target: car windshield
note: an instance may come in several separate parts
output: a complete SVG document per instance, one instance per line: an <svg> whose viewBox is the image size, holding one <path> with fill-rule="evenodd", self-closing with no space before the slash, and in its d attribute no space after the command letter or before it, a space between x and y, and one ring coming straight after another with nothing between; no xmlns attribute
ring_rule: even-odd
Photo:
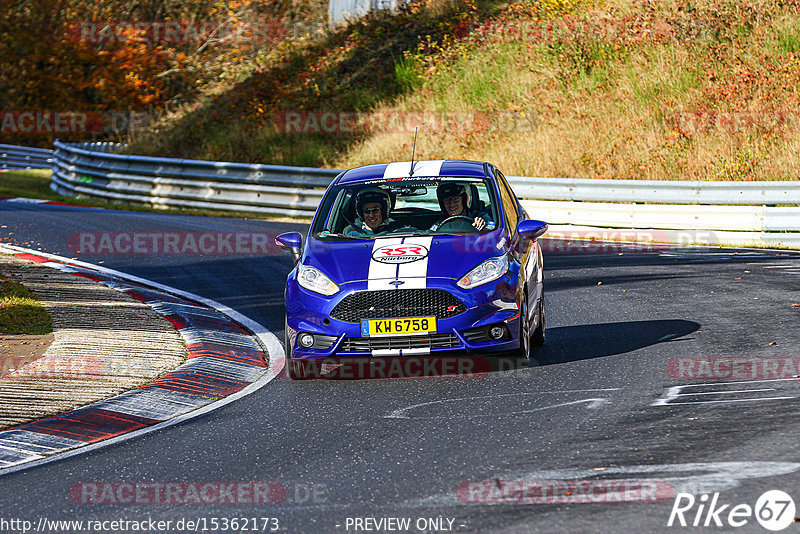
<svg viewBox="0 0 800 534"><path fill-rule="evenodd" d="M322 201L312 231L313 237L326 240L369 239L386 236L462 234L489 232L498 226L497 203L492 182L488 178L481 179L436 177L432 178L409 178L378 180L337 185L329 190Z"/></svg>

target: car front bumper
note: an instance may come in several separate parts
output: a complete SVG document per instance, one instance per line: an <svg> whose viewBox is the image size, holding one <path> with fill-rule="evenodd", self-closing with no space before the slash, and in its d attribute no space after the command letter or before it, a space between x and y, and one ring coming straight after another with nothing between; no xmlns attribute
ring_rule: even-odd
<svg viewBox="0 0 800 534"><path fill-rule="evenodd" d="M415 334L388 336L362 336L360 323L341 321L330 315L340 302L353 293L368 290L366 281L344 284L336 295L326 297L307 290L298 285L292 274L288 279L286 296L287 310L287 338L292 346L292 358L300 360L317 360L335 357L456 355L460 353L466 355L485 354L519 349L520 322L517 285L517 274L513 268L502 278L470 290L465 290L457 286L454 279L439 278L426 280L427 288L445 290L464 304L466 310L452 317L437 319L437 332L433 334ZM311 348L303 348L298 343L298 334L309 333L317 340L324 340ZM492 340L488 334L488 327L502 325L506 332L500 340Z"/></svg>

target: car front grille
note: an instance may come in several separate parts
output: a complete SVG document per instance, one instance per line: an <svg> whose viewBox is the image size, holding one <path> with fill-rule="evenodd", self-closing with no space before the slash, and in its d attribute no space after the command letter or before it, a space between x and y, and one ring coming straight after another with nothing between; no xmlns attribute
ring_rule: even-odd
<svg viewBox="0 0 800 534"><path fill-rule="evenodd" d="M375 350L417 349L420 348L452 348L459 347L460 343L458 339L454 334L449 333L447 334L435 334L400 336L344 338L340 350L344 352L363 352Z"/></svg>
<svg viewBox="0 0 800 534"><path fill-rule="evenodd" d="M331 313L331 317L345 322L356 323L366 319L435 316L438 320L453 317L467 310L466 306L453 295L442 289L401 289L399 290L389 290L357 292L349 295L338 304Z"/></svg>

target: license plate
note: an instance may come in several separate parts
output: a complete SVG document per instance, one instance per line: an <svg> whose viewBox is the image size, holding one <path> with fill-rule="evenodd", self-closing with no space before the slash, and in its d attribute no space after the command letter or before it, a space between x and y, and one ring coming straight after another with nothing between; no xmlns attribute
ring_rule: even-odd
<svg viewBox="0 0 800 534"><path fill-rule="evenodd" d="M432 333L437 331L436 317L416 317L412 318L374 319L361 321L361 336L383 336L422 333Z"/></svg>

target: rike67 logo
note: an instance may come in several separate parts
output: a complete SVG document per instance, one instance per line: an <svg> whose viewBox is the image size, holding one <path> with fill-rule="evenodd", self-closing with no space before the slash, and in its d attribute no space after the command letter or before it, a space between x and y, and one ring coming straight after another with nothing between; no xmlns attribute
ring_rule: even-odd
<svg viewBox="0 0 800 534"><path fill-rule="evenodd" d="M668 527L676 526L709 527L742 527L751 522L753 518L764 528L771 531L779 531L785 529L795 521L796 506L791 496L781 490L770 490L760 496L753 507L746 503L734 504L719 502L720 493L708 494L702 494L699 498L687 493L678 493L667 523Z"/></svg>

